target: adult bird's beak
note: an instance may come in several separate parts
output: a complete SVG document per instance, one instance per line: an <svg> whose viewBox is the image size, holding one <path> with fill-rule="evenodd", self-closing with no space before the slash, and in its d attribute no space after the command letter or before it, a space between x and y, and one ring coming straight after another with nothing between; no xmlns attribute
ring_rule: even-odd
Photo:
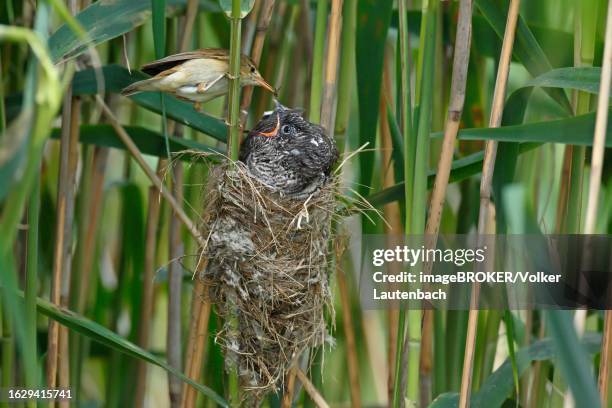
<svg viewBox="0 0 612 408"><path fill-rule="evenodd" d="M276 114L277 118L277 122L275 128L268 132L259 132L257 133L261 136L269 137L273 137L276 136L280 127L280 116L277 112Z"/></svg>
<svg viewBox="0 0 612 408"><path fill-rule="evenodd" d="M277 92L275 88L274 88L261 77L260 77L256 79L256 82L262 87L273 93L275 96Z"/></svg>

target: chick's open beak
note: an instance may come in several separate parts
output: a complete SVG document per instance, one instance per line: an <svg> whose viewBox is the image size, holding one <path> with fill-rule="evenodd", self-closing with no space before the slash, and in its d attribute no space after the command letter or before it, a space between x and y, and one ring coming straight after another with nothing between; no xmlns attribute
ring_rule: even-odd
<svg viewBox="0 0 612 408"><path fill-rule="evenodd" d="M277 122L275 128L268 132L259 132L257 133L261 136L269 137L273 137L276 136L280 127L280 118L278 114L279 113L276 114L277 118Z"/></svg>
<svg viewBox="0 0 612 408"><path fill-rule="evenodd" d="M262 87L273 93L275 96L277 93L277 92L275 88L274 88L261 77L257 77L259 78L256 78L256 82Z"/></svg>

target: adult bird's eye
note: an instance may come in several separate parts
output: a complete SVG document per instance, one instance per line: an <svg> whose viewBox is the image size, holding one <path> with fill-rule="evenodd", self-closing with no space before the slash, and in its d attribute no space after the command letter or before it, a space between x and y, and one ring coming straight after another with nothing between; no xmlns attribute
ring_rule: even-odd
<svg viewBox="0 0 612 408"><path fill-rule="evenodd" d="M281 132L286 135L293 133L293 126L289 125L283 125L281 129Z"/></svg>
<svg viewBox="0 0 612 408"><path fill-rule="evenodd" d="M256 72L256 68L255 67L251 67L250 71L251 73L255 73Z"/></svg>

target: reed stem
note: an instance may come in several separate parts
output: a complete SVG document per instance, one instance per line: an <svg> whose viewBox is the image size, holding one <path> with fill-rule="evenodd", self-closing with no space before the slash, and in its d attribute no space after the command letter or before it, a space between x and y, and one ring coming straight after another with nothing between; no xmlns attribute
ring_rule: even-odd
<svg viewBox="0 0 612 408"><path fill-rule="evenodd" d="M399 21L400 65L401 73L400 77L401 83L401 101L400 105L401 111L401 119L402 133L404 140L404 174L408 183L408 178L413 172L412 154L410 147L412 144L412 125L411 79L410 53L408 23L408 0L400 0L398 3ZM412 189L406 184L405 192L406 214L406 228L408 228L410 211L409 207L412 200Z"/></svg>
<svg viewBox="0 0 612 408"><path fill-rule="evenodd" d="M519 14L520 0L511 0L509 7L506 26L498 68L491 113L489 127L494 128L499 127L501 123L514 41ZM479 291L479 284L474 284L472 288L468 326L460 393L459 408L465 408L469 406L473 373L473 367L478 317ZM488 225L491 218L491 195L493 175L497 148L497 141L487 141L485 151L480 190L480 205L478 223L478 231L479 237L483 237L488 231Z"/></svg>
<svg viewBox="0 0 612 408"><path fill-rule="evenodd" d="M315 404L319 408L329 408L329 405L310 381L304 372L301 369L297 368L295 369L297 378L303 385L305 390Z"/></svg>
<svg viewBox="0 0 612 408"><path fill-rule="evenodd" d="M404 194L405 212L406 216L404 230L406 234L410 234L410 218L412 202L413 182L413 149L411 93L411 84L410 77L411 73L408 22L408 0L400 0L398 4L399 20L400 66L401 72L400 78L401 90L401 98L400 102L402 133L404 144L403 160L405 185ZM397 324L393 323L397 328L394 356L396 361L389 369L393 371L393 389L391 401L394 407L403 406L406 392L406 381L402 381L406 371L405 365L408 359L408 348L404 349L408 334L405 329L407 319L405 310L401 308L397 316L391 315L392 320L397 319Z"/></svg>
<svg viewBox="0 0 612 408"><path fill-rule="evenodd" d="M396 381L396 376L399 376L399 363L397 365L399 330L400 309L398 303L389 306L387 317L388 332L387 351L387 397L389 406L393 406L395 397ZM381 139L383 177L382 184L384 188L391 187L395 182L395 175L392 154L393 144L388 120L380 120L379 124ZM379 108L379 118L386 118L394 109L390 106L393 99L391 76L391 54L387 52L385 58L382 93ZM388 237L388 244L390 248L393 243L392 236L403 231L402 218L398 202L387 203L383 208L384 217L389 222L384 225L384 232ZM392 270L396 274L400 272L395 263Z"/></svg>
<svg viewBox="0 0 612 408"><path fill-rule="evenodd" d="M355 70L355 48L356 28L357 0L344 0L344 4L341 42L340 71L338 81L338 91L335 130L336 137L343 137L348 125L349 115L352 100L351 96L354 88Z"/></svg>
<svg viewBox="0 0 612 408"><path fill-rule="evenodd" d="M596 227L597 214L599 195L601 188L601 181L603 165L605 146L606 133L608 122L610 87L612 80L612 1L608 6L605 45L599 92L598 97L597 110L591 160L591 165L585 226L584 230L585 234L595 234Z"/></svg>
<svg viewBox="0 0 612 408"><path fill-rule="evenodd" d="M241 128L239 118L240 77L240 67L241 59L240 55L241 27L240 8L241 4L240 0L232 0L231 26L230 51L229 82L228 123L229 124L228 143L228 151L230 154L230 159L234 160L238 159Z"/></svg>
<svg viewBox="0 0 612 408"><path fill-rule="evenodd" d="M563 195L560 194L560 206L561 210L558 216L562 221L557 223L562 227L562 233L578 233L582 232L583 208L584 174L586 151L585 146L566 146L566 150L563 164L564 176L562 188ZM594 62L597 30L597 17L600 1L586 0L575 4L574 39L574 65L580 67L592 66ZM577 91L573 95L573 107L576 115L586 114L591 111L591 95L585 92ZM576 405L573 397L559 370L555 370L553 383L558 389L565 390L563 397L563 408L572 408ZM586 328L586 322L588 311L584 309L575 310L574 319L574 325L579 336L582 336ZM554 400L560 399L556 393ZM584 247L588 252L588 244Z"/></svg>
<svg viewBox="0 0 612 408"><path fill-rule="evenodd" d="M256 66L260 65L263 48L266 36L271 19L275 4L275 0L263 0L257 21L255 32L255 35L251 49L250 56ZM243 115L242 125L245 125L247 118L247 111L251 103L254 88L250 86L244 89L242 96L242 101L240 105L240 110Z"/></svg>
<svg viewBox="0 0 612 408"><path fill-rule="evenodd" d="M311 122L320 123L321 106L322 102L324 50L325 46L325 37L327 25L327 20L328 0L318 0L317 4L315 30L312 73L310 96L309 119Z"/></svg>
<svg viewBox="0 0 612 408"><path fill-rule="evenodd" d="M340 52L339 48L340 42L340 36L342 25L342 12L343 0L332 0L332 6L329 21L329 26L327 42L327 53L325 61L325 71L322 104L321 102L320 123L329 133L332 137L335 128L337 79Z"/></svg>
<svg viewBox="0 0 612 408"><path fill-rule="evenodd" d="M585 234L592 234L596 232L595 223L597 218L597 214L604 156L606 134L608 123L610 88L612 81L612 2L608 2L608 6L602 71L601 75L592 152L589 188L585 226ZM606 407L608 403L609 372L612 359L612 311L608 309L605 313L599 376L598 380L602 406ZM607 295L612 297L612 292Z"/></svg>
<svg viewBox="0 0 612 408"><path fill-rule="evenodd" d="M58 306L68 306L69 300L69 288L71 268L71 247L72 229L74 217L74 187L78 157L79 120L80 116L80 101L72 96L72 91L67 91L64 100L64 110L62 114L62 133L60 145L60 166L58 178L57 219L51 297L51 301ZM47 364L47 386L54 389L57 385L61 387L67 387L69 382L68 341L68 332L66 328L61 326L52 319L49 323Z"/></svg>
<svg viewBox="0 0 612 408"><path fill-rule="evenodd" d="M469 62L471 38L472 0L462 0L460 3L452 73L450 97L447 120L442 147L429 207L429 217L426 224L425 233L427 237L426 245L430 248L436 247L442 212L451 169L456 139L464 106L467 77L467 73ZM433 324L433 310L427 308L424 313L423 335L421 345L421 352L424 357L427 351L431 351L431 347ZM421 405L428 405L431 385L431 361L428 362L421 360ZM424 266L425 273L431 273L432 262L427 262Z"/></svg>
<svg viewBox="0 0 612 408"><path fill-rule="evenodd" d="M450 98L442 148L430 200L429 213L425 233L432 236L434 245L439 231L443 206L449 179L456 139L463 111L470 53L471 38L472 0L461 0L460 2L452 72Z"/></svg>
<svg viewBox="0 0 612 408"><path fill-rule="evenodd" d="M240 81L240 70L241 56L240 52L241 30L241 0L232 0L230 34L230 55L229 78L228 121L229 126L228 141L228 151L230 154L230 159L234 161L238 159L241 128L239 115ZM238 369L236 366L236 370L229 373L229 399L231 404L240 404L240 386ZM231 331L237 331L237 316L229 316L230 321Z"/></svg>
<svg viewBox="0 0 612 408"><path fill-rule="evenodd" d="M24 353L24 358L26 373L26 385L32 388L36 388L39 383L39 378L37 358L38 354L37 347L37 315L36 304L38 281L39 251L39 230L40 208L40 172L35 180L29 203L28 210L27 254L26 271L25 296L26 330L26 340L27 344Z"/></svg>
<svg viewBox="0 0 612 408"><path fill-rule="evenodd" d="M335 253L336 274L341 303L343 319L343 327L346 340L349 388L351 400L351 406L357 408L361 408L361 402L358 359L356 342L353 323L350 299L346 275L341 265L342 249L336 245L336 255Z"/></svg>

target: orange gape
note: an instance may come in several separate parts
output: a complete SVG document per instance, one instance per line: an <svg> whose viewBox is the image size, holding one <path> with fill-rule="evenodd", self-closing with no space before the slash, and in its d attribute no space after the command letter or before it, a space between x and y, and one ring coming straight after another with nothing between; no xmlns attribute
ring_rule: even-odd
<svg viewBox="0 0 612 408"><path fill-rule="evenodd" d="M273 129L269 132L259 132L258 134L262 136L268 137L272 137L277 135L280 125L280 118L278 114L277 115L277 122L275 128Z"/></svg>

